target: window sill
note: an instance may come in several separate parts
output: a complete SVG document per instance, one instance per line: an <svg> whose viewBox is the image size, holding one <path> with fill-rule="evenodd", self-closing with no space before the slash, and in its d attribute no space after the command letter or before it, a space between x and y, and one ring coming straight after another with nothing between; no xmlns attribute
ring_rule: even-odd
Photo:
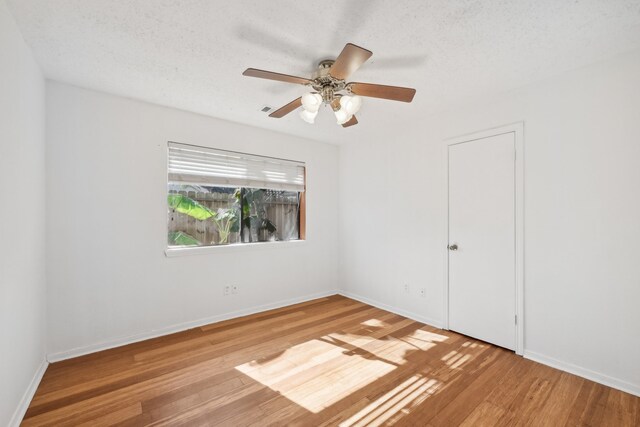
<svg viewBox="0 0 640 427"><path fill-rule="evenodd" d="M184 247L166 248L165 253L166 257L175 257L195 255L202 255L210 253L225 253L260 250L288 248L305 246L306 240L290 240L292 241L274 242L262 242L214 246Z"/></svg>

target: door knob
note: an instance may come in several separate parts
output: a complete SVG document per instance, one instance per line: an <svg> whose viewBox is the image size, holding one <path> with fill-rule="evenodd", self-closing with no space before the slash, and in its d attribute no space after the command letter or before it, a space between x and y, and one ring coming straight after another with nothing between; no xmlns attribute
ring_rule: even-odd
<svg viewBox="0 0 640 427"><path fill-rule="evenodd" d="M449 250L453 251L457 251L458 249L458 248L457 244L453 244L448 246Z"/></svg>

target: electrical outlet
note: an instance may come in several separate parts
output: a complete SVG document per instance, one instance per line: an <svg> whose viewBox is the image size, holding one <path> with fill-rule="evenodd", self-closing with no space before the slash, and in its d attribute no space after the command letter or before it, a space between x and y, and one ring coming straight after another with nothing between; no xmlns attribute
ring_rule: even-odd
<svg viewBox="0 0 640 427"><path fill-rule="evenodd" d="M404 284L403 291L404 289L404 293L408 294L409 292L409 286L408 284Z"/></svg>
<svg viewBox="0 0 640 427"><path fill-rule="evenodd" d="M223 296L227 296L230 295L231 291L231 285L224 285L223 290Z"/></svg>
<svg viewBox="0 0 640 427"><path fill-rule="evenodd" d="M420 288L420 296L424 298L426 297L426 289L424 288Z"/></svg>
<svg viewBox="0 0 640 427"><path fill-rule="evenodd" d="M234 294L238 294L239 292L239 286L237 285L232 285L231 288L231 293Z"/></svg>

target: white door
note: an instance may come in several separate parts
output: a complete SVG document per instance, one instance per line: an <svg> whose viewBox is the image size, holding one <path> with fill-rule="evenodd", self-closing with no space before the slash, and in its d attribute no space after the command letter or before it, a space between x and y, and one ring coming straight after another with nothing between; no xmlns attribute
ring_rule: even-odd
<svg viewBox="0 0 640 427"><path fill-rule="evenodd" d="M515 249L515 133L507 133L452 145L448 147L449 171L449 329L513 350L516 346Z"/></svg>

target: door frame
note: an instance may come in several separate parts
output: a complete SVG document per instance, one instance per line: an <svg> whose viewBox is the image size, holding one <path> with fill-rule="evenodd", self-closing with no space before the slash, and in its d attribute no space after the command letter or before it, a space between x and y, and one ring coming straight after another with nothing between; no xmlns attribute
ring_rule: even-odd
<svg viewBox="0 0 640 427"><path fill-rule="evenodd" d="M524 348L524 214L524 122L518 122L502 126L445 139L443 142L444 158L445 163L443 168L444 172L445 222L443 245L445 264L444 286L443 329L449 330L449 193L449 147L454 145L514 132L515 142L515 288L515 312L516 334L515 353L523 356Z"/></svg>

